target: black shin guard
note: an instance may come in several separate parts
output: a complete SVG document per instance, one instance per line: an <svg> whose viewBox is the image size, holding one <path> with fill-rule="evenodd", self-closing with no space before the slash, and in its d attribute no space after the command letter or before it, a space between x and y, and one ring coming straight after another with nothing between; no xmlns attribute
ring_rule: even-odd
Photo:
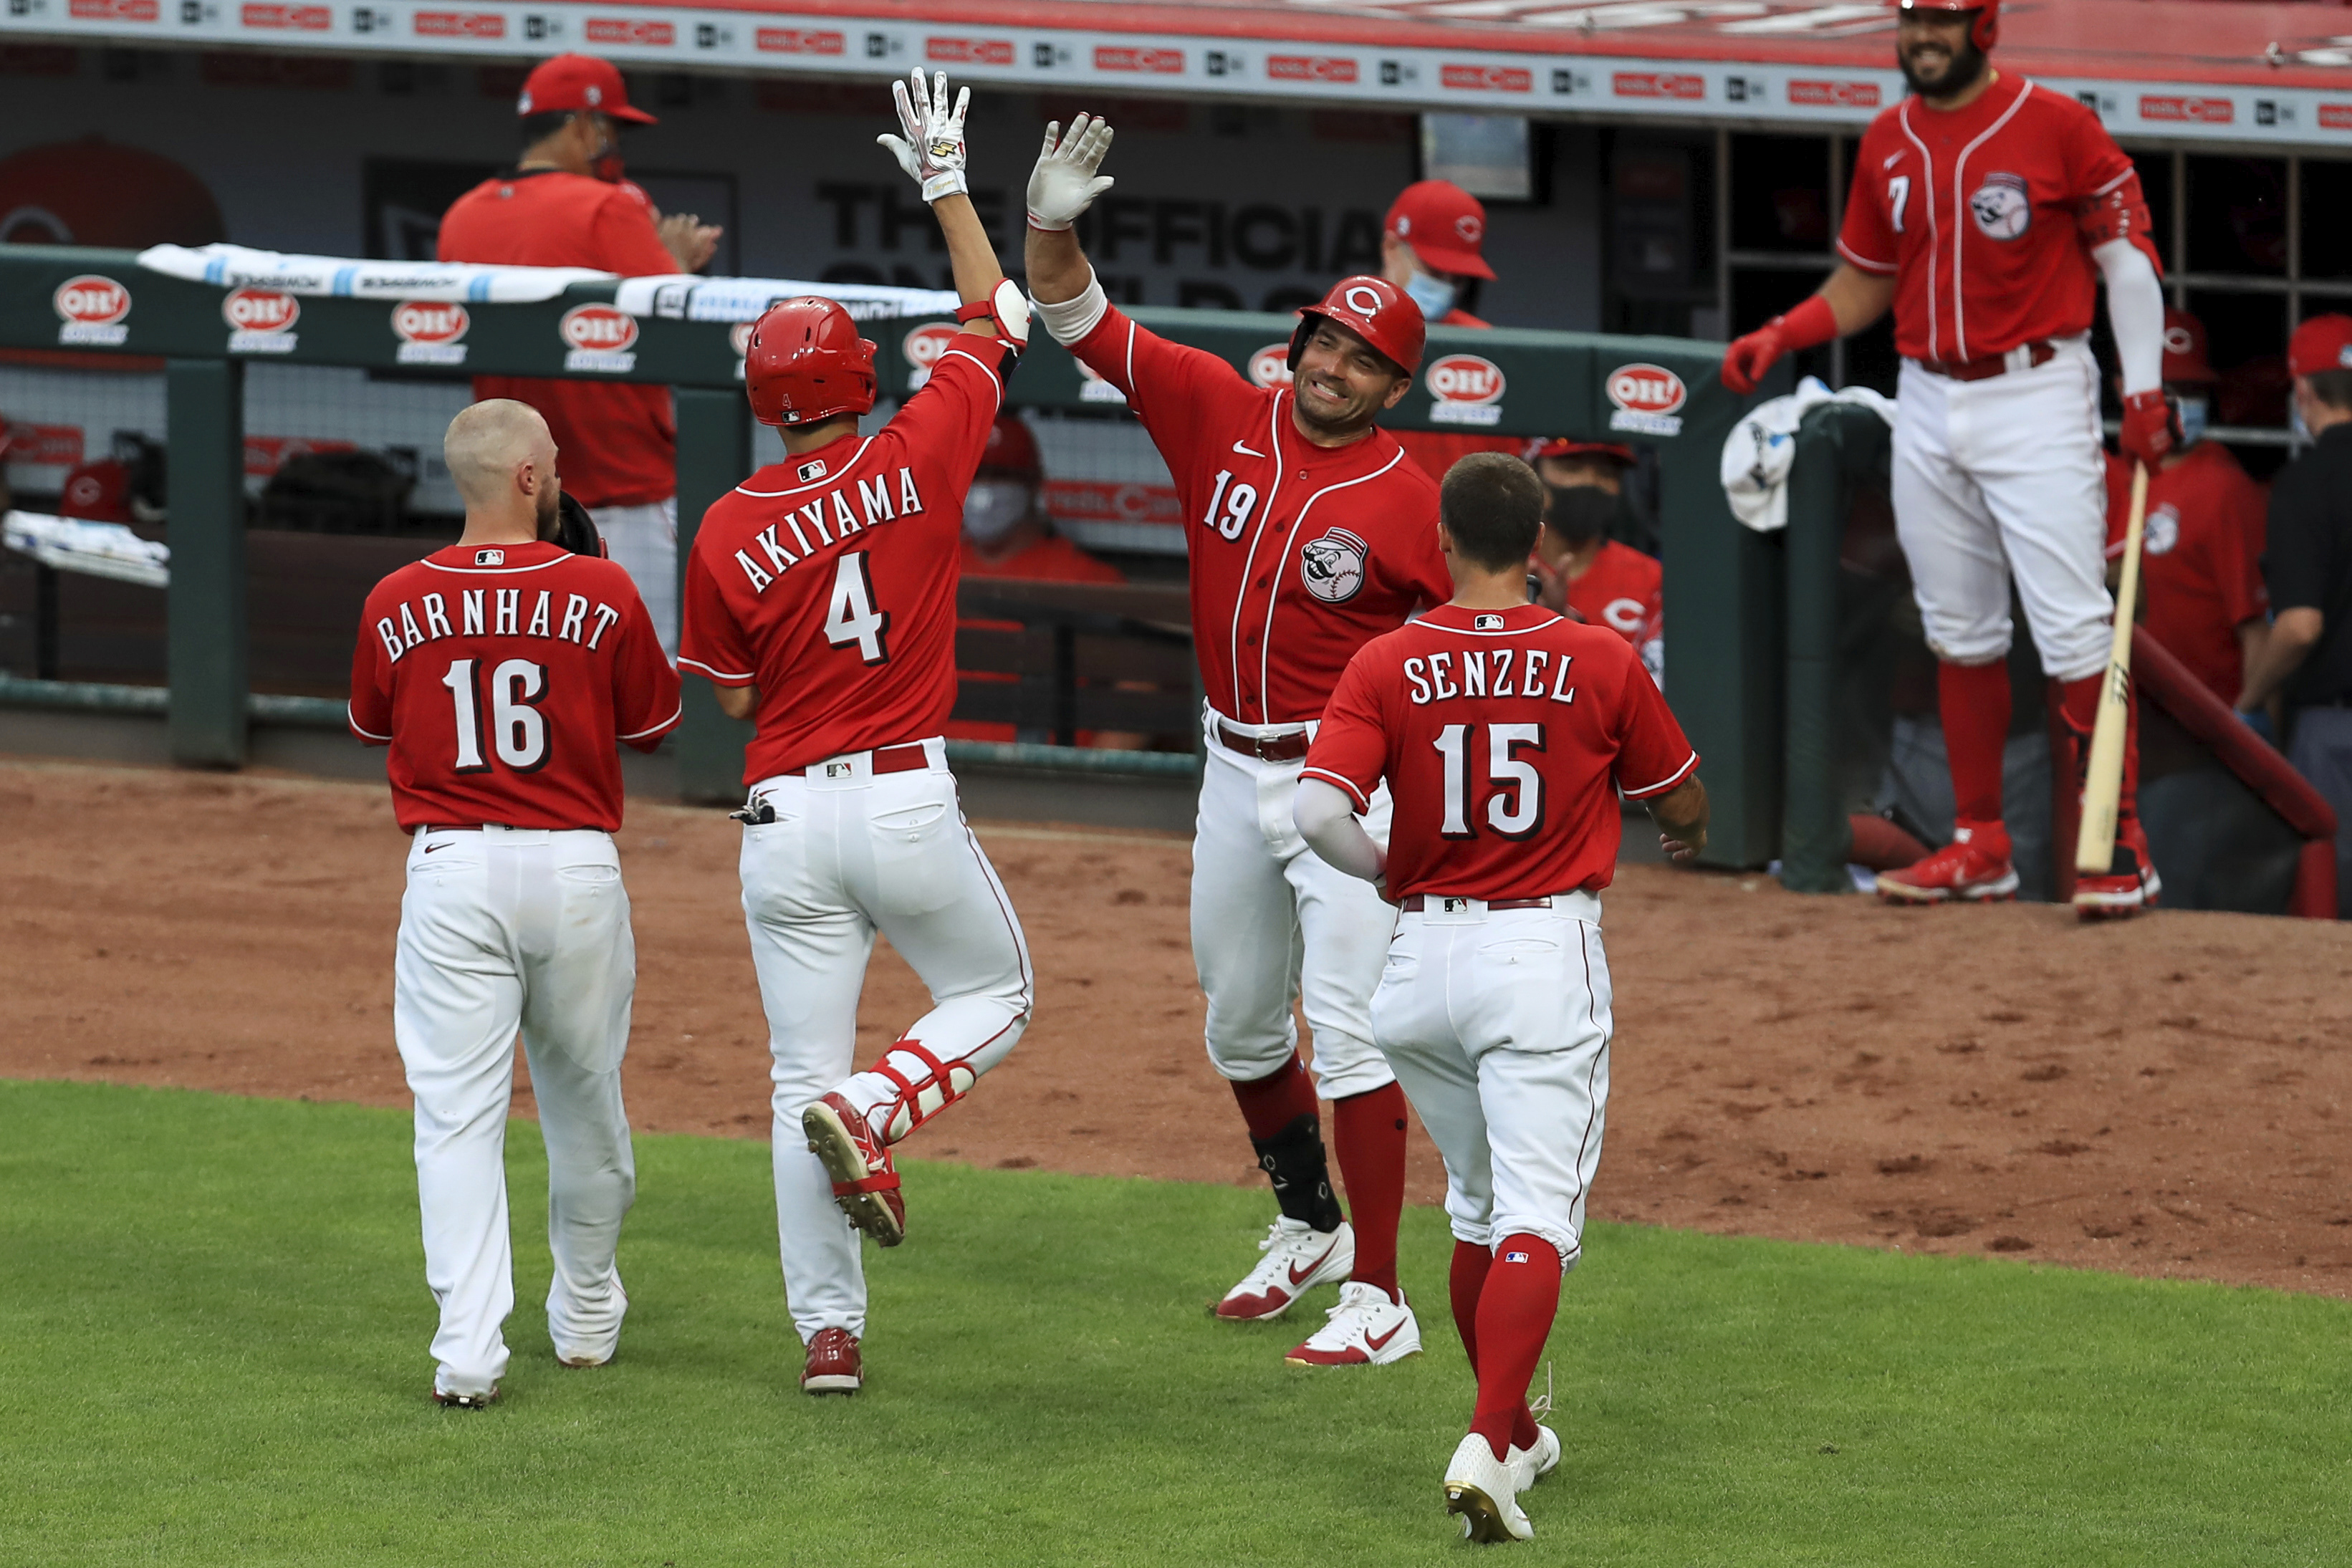
<svg viewBox="0 0 2352 1568"><path fill-rule="evenodd" d="M1330 1185L1326 1150L1320 1135L1318 1117L1308 1113L1297 1117L1272 1139L1252 1139L1261 1168L1268 1175L1282 1215L1321 1233L1334 1231L1345 1218Z"/></svg>

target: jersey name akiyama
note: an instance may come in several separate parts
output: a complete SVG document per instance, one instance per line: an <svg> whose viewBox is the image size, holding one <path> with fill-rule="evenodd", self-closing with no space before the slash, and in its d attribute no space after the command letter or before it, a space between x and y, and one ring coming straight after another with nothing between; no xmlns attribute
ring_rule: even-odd
<svg viewBox="0 0 2352 1568"><path fill-rule="evenodd" d="M1407 658L1401 667L1412 688L1409 698L1416 706L1449 699L1521 696L1573 704L1576 688L1569 683L1573 656L1559 656L1554 671L1552 653L1537 647L1524 650L1524 662L1514 674L1514 662L1520 649L1502 648L1462 652L1458 672L1454 653L1440 653Z"/></svg>
<svg viewBox="0 0 2352 1568"><path fill-rule="evenodd" d="M603 635L623 618L620 612L577 593L567 594L559 619L551 590L541 590L533 596L527 621L523 602L528 591L517 589L469 589L459 592L459 623L453 629L446 597L438 592L426 592L415 601L402 601L396 617L382 616L373 627L395 664L410 648L446 637L494 635L561 639L597 651Z"/></svg>
<svg viewBox="0 0 2352 1568"><path fill-rule="evenodd" d="M1363 538L1344 528L1334 528L1301 549L1301 579L1308 593L1327 603L1342 603L1354 597L1363 586L1369 547Z"/></svg>
<svg viewBox="0 0 2352 1568"><path fill-rule="evenodd" d="M2026 233L2032 222L2032 207L2028 183L2023 176L2008 172L1996 172L1990 175L1969 198L1969 204L1979 231L1996 241L2012 241Z"/></svg>
<svg viewBox="0 0 2352 1568"><path fill-rule="evenodd" d="M894 498L887 474L870 481L856 480L856 505L853 507L845 486L828 491L755 533L752 542L767 563L767 570L745 549L733 552L755 594L763 591L781 574L820 549L877 525L922 512L924 507L909 465L898 469L897 493ZM779 538L779 527L788 530L799 548L797 554Z"/></svg>

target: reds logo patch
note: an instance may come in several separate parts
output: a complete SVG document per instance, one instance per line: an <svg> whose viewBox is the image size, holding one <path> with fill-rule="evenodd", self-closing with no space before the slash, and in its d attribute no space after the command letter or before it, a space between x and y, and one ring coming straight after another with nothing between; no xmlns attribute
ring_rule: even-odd
<svg viewBox="0 0 2352 1568"><path fill-rule="evenodd" d="M1344 528L1335 528L1301 549L1301 580L1309 594L1327 603L1343 603L1353 598L1363 587L1369 549L1363 538Z"/></svg>
<svg viewBox="0 0 2352 1568"><path fill-rule="evenodd" d="M2177 507L2168 502L2149 511L2145 518L2143 546L2146 555L2158 556L2169 553L2179 542L2180 518Z"/></svg>
<svg viewBox="0 0 2352 1568"><path fill-rule="evenodd" d="M2015 240L2027 232L2032 217L2027 180L2014 173L1998 172L1988 175L1984 183L1969 199L1970 210L1980 231L1992 239L2004 242Z"/></svg>

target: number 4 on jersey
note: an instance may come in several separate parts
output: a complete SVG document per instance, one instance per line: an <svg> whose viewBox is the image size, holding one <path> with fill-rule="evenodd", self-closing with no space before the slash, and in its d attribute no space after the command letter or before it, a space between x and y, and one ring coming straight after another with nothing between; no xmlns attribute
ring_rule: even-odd
<svg viewBox="0 0 2352 1568"><path fill-rule="evenodd" d="M884 640L890 623L889 612L876 609L866 551L857 551L841 556L831 592L824 630L830 643L837 648L855 644L864 664L870 666L885 664L889 656Z"/></svg>

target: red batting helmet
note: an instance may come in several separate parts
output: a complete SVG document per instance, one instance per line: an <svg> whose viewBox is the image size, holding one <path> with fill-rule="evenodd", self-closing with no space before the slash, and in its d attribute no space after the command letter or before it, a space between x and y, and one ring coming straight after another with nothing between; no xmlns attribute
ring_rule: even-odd
<svg viewBox="0 0 2352 1568"><path fill-rule="evenodd" d="M747 392L756 419L770 425L800 425L846 413L864 414L877 402L876 344L860 337L847 311L836 301L817 297L801 297L772 304L755 323L744 354Z"/></svg>
<svg viewBox="0 0 2352 1568"><path fill-rule="evenodd" d="M1301 320L1293 336L1286 363L1294 373L1317 322L1326 320L1350 332L1409 373L1418 370L1424 346L1425 324L1419 307L1396 286L1378 277L1356 276L1336 283L1319 304L1299 310Z"/></svg>
<svg viewBox="0 0 2352 1568"><path fill-rule="evenodd" d="M2000 0L1898 0L1899 9L1963 13L1974 13L1975 18L1970 34L1971 40L1979 49L1990 51L1994 46L1998 38Z"/></svg>

